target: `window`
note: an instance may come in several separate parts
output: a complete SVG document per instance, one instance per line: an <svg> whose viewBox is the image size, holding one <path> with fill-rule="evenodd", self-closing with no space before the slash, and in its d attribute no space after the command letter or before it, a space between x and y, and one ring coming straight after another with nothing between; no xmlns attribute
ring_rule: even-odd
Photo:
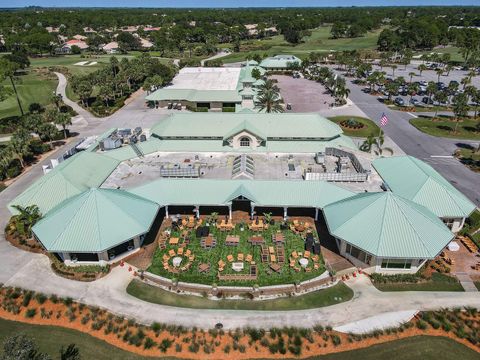
<svg viewBox="0 0 480 360"><path fill-rule="evenodd" d="M250 145L250 138L246 137L242 137L240 140L240 146L243 147L249 147Z"/></svg>
<svg viewBox="0 0 480 360"><path fill-rule="evenodd" d="M410 269L412 264L412 260L410 259L383 259L382 261L381 268L386 269Z"/></svg>
<svg viewBox="0 0 480 360"><path fill-rule="evenodd" d="M355 258L366 264L370 264L372 257L371 255L360 249L347 243L346 246L346 253Z"/></svg>

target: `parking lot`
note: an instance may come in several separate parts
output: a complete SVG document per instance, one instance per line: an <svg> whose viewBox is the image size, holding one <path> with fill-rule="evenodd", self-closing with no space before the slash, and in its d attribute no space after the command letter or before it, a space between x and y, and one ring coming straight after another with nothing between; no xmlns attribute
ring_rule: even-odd
<svg viewBox="0 0 480 360"><path fill-rule="evenodd" d="M316 82L302 78L295 79L291 76L281 75L274 75L270 77L277 80L280 91L285 103L291 104L293 109L285 111L290 112L317 112L322 110L329 109L330 105L334 100L327 92L324 86Z"/></svg>

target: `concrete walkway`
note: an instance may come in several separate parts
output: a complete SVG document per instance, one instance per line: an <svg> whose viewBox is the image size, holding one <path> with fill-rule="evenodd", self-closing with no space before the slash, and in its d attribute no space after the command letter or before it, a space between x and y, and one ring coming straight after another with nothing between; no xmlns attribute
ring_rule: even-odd
<svg viewBox="0 0 480 360"><path fill-rule="evenodd" d="M208 58L201 60L201 66L203 67L206 61L208 61L218 59L226 56L230 54L231 53L225 52L220 52Z"/></svg>
<svg viewBox="0 0 480 360"><path fill-rule="evenodd" d="M418 312L415 310L404 310L395 312L385 313L336 327L334 327L334 330L345 333L364 334L370 333L375 330L383 330L394 327L397 327L411 320Z"/></svg>
<svg viewBox="0 0 480 360"><path fill-rule="evenodd" d="M456 272L455 275L466 292L478 292L478 290L470 276L469 277L468 273L462 272Z"/></svg>

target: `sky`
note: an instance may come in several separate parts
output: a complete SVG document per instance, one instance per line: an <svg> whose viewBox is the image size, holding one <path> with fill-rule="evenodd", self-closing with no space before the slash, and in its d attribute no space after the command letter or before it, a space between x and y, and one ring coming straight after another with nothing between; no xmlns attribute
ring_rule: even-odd
<svg viewBox="0 0 480 360"><path fill-rule="evenodd" d="M400 1L396 0L200 0L143 0L139 1L131 0L71 0L67 1L63 0L0 0L0 8L13 7L35 6L52 7L154 7L158 8L165 7L258 7L316 7L327 6L331 7L340 6L398 6L443 5L475 5L480 6L480 0L404 0Z"/></svg>

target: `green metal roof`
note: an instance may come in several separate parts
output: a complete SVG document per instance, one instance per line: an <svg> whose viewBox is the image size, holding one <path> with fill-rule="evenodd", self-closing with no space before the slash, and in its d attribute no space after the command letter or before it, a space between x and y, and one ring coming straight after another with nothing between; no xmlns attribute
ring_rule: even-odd
<svg viewBox="0 0 480 360"><path fill-rule="evenodd" d="M391 190L395 193L401 196L424 206L429 209L439 217L450 218L468 217L474 210L476 206L434 169L429 165L420 160L410 156L398 156L400 157L381 158L376 160L372 163L374 167Z"/></svg>
<svg viewBox="0 0 480 360"><path fill-rule="evenodd" d="M323 209L329 231L334 236L343 240L376 256L394 258L435 258L450 241L454 236L438 217L426 208L391 192L382 192L378 193L362 193L346 199L330 204Z"/></svg>
<svg viewBox="0 0 480 360"><path fill-rule="evenodd" d="M328 139L336 137L343 133L342 129L336 124L318 114L312 113L284 113L280 114L264 113L260 114L256 113L180 113L172 115L153 126L151 130L153 134L159 137L213 137L224 138L225 134L231 133L235 129L244 124L250 125L254 127L269 138L293 138L316 139Z"/></svg>
<svg viewBox="0 0 480 360"><path fill-rule="evenodd" d="M293 55L277 55L273 57L269 57L261 61L260 66L267 69L284 68L288 68L288 64L291 63L296 63L301 64L301 60L297 57Z"/></svg>
<svg viewBox="0 0 480 360"><path fill-rule="evenodd" d="M63 201L90 188L100 186L119 164L118 160L96 153L84 151L86 152L81 152L62 162L48 173L37 180L13 200L9 203L9 208L12 213L16 213L16 210L12 208L12 205L28 206L29 205L37 205L42 213L44 214Z"/></svg>
<svg viewBox="0 0 480 360"><path fill-rule="evenodd" d="M158 204L122 190L110 189L99 189L93 188L71 198L62 203L53 209L33 227L33 232L49 252L99 252L107 250L137 236L148 232L155 218L159 208Z"/></svg>
<svg viewBox="0 0 480 360"><path fill-rule="evenodd" d="M145 98L148 101L179 101L202 102L241 102L242 99L236 90L206 90L184 89L175 89L163 88L155 91Z"/></svg>
<svg viewBox="0 0 480 360"><path fill-rule="evenodd" d="M129 190L133 193L156 202L161 205L227 205L234 198L243 196L254 202L256 206L266 206L315 207L322 208L330 203L352 196L353 192L329 183L321 181L308 181L282 180L278 181L256 180L179 179L159 179Z"/></svg>

